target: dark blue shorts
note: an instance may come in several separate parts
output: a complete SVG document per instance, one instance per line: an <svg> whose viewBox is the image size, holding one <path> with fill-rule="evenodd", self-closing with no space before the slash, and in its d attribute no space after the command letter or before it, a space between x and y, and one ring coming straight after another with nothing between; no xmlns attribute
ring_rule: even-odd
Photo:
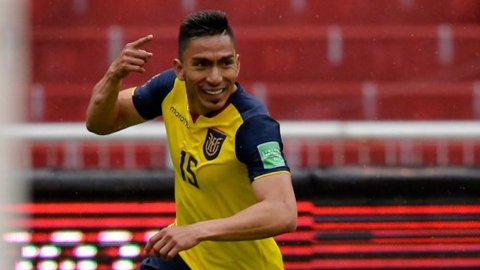
<svg viewBox="0 0 480 270"><path fill-rule="evenodd" d="M152 255L151 257L147 258L143 261L138 269L139 270L191 270L188 266L179 255L175 256L172 260L168 261L164 261L159 258L156 256Z"/></svg>

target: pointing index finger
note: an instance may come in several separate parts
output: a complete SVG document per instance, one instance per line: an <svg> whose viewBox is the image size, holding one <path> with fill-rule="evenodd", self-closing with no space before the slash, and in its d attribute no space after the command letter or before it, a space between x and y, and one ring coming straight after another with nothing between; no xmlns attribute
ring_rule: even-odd
<svg viewBox="0 0 480 270"><path fill-rule="evenodd" d="M138 49L139 48L143 46L149 42L153 39L153 35L151 34L134 41L132 44L133 47Z"/></svg>

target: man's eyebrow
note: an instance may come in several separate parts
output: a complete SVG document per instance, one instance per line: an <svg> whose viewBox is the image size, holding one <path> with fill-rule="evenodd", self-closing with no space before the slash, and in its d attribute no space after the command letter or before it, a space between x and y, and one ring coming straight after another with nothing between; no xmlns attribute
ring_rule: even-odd
<svg viewBox="0 0 480 270"><path fill-rule="evenodd" d="M199 56L194 56L193 58L192 56L192 61L210 61L208 58Z"/></svg>
<svg viewBox="0 0 480 270"><path fill-rule="evenodd" d="M221 58L221 60L226 60L232 58L236 57L235 56L234 54L230 54L228 55L227 55Z"/></svg>
<svg viewBox="0 0 480 270"><path fill-rule="evenodd" d="M198 56L193 56L192 59L194 61L211 61L211 59L207 58L208 57ZM229 54L227 55L226 55L220 58L220 60L226 60L232 58L236 57L235 56L234 54Z"/></svg>

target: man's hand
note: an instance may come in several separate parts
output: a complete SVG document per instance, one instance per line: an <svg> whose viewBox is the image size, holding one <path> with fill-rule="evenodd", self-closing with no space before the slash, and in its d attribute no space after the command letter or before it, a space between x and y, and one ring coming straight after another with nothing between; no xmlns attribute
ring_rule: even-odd
<svg viewBox="0 0 480 270"><path fill-rule="evenodd" d="M155 255L163 260L167 261L172 259L181 251L189 249L195 246L200 242L197 238L195 234L192 226L171 226L163 229L152 237L149 240L145 248L145 253L148 254L153 249L154 256Z"/></svg>
<svg viewBox="0 0 480 270"><path fill-rule="evenodd" d="M153 35L149 35L127 44L123 49L117 58L112 63L109 68L109 73L116 79L120 80L128 76L130 72L134 72L143 73L145 72L144 66L153 55L153 54L140 48L148 43L153 39Z"/></svg>

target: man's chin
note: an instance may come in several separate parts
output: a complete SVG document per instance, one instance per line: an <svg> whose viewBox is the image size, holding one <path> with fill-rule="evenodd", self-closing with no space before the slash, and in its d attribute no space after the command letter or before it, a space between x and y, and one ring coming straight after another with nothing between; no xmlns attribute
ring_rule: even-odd
<svg viewBox="0 0 480 270"><path fill-rule="evenodd" d="M222 109L224 106L226 102L224 101L210 101L205 104L204 102L204 104L206 109L211 113Z"/></svg>

